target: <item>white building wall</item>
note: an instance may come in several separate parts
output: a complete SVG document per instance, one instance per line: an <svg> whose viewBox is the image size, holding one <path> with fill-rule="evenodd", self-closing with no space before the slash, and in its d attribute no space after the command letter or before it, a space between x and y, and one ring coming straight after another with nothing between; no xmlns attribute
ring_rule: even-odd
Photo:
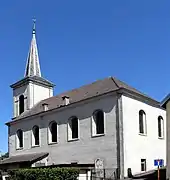
<svg viewBox="0 0 170 180"><path fill-rule="evenodd" d="M41 85L35 84L31 83L33 84L30 84L30 103L31 101L30 105L30 108L34 106L32 105L34 105L42 100L43 100L52 96L53 96L52 91L50 87L45 87Z"/></svg>
<svg viewBox="0 0 170 180"><path fill-rule="evenodd" d="M115 95L110 95L102 97L95 98L92 100L86 101L70 107L47 114L43 116L36 117L32 117L32 119L27 119L17 122L10 126L9 141L9 156L31 153L45 152L49 152L48 165L55 164L65 164L73 162L77 162L81 164L89 164L93 163L98 158L104 159L104 166L112 174L117 167L117 150L116 127L116 106L117 100ZM97 109L102 109L105 114L105 135L100 136L92 137L91 129L92 113ZM77 116L79 120L79 140L67 142L67 127L68 119L72 116ZM50 121L56 121L58 125L58 143L53 144L49 144L48 139L48 132L47 132ZM40 128L40 147L32 147L31 142L32 127L37 124ZM16 150L16 133L18 129L22 129L24 133L23 138L24 138L23 149L19 150Z"/></svg>
<svg viewBox="0 0 170 180"><path fill-rule="evenodd" d="M17 117L19 114L19 96L21 95L25 95L23 96L28 98L28 86L26 85L23 86L16 89L14 89L13 94L13 117ZM29 99L25 99L25 105L27 105L27 100Z"/></svg>
<svg viewBox="0 0 170 180"><path fill-rule="evenodd" d="M40 102L40 101L50 97L53 96L53 88L51 87L45 87L41 85L36 84L31 82L27 83L29 84L24 85L21 87L14 89L13 94L13 117L15 117L19 116L19 97L20 95L24 95L25 99L25 104L24 106L25 110L30 109L37 103Z"/></svg>
<svg viewBox="0 0 170 180"><path fill-rule="evenodd" d="M122 95L123 117L123 122L124 144L124 172L126 176L127 174L127 168L131 168L133 174L142 172L141 171L141 159L146 159L146 166L147 170L151 170L155 168L154 165L154 159L164 159L165 164L166 162L166 111L163 110L144 103L130 98ZM147 136L141 135L139 133L139 112L141 109L145 111L146 115ZM164 122L164 138L159 140L158 135L158 116L162 115Z"/></svg>

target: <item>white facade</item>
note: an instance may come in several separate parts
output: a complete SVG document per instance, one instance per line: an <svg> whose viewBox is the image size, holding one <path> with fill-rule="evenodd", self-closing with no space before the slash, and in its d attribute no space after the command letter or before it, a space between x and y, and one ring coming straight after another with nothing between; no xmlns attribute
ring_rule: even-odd
<svg viewBox="0 0 170 180"><path fill-rule="evenodd" d="M122 105L123 135L123 141L116 143L118 129L116 129L118 119L116 118L118 113L116 109L117 103L115 95L110 96L105 96L88 101L84 101L84 103L79 103L70 107L66 107L62 110L57 110L54 112L48 113L42 116L39 116L26 119L20 122L16 123L10 127L9 142L9 152L11 156L15 155L39 152L49 152L50 154L48 158L48 165L53 164L62 164L74 162L89 164L94 163L95 159L98 158L104 159L105 168L112 169L116 169L119 158L117 155L118 151L116 147L123 143L123 153L121 158L123 158L123 164L121 165L124 170L124 176L127 176L128 167L132 169L132 173L136 174L141 172L141 159L146 159L146 171L154 169L154 159L163 159L166 166L166 111L160 108L155 107L143 102L123 95L119 97ZM95 137L93 129L94 125L93 113L97 109L102 109L104 112L104 135ZM78 117L79 121L78 130L78 139L71 141L68 139L69 131L68 124L70 119L73 115ZM49 124L54 121L58 124L57 129L57 136L58 138L57 143L50 144L49 139ZM139 111L142 110L146 113L146 134L139 134ZM32 146L32 128L36 125L38 125L40 129L40 143L38 147ZM16 133L18 129L23 129L23 149L16 149ZM158 117L163 116L163 138L158 138Z"/></svg>
<svg viewBox="0 0 170 180"><path fill-rule="evenodd" d="M152 170L156 168L154 165L154 160L157 159L163 159L165 164L166 164L166 111L152 106L134 99L124 96L122 96L123 114L123 121L124 143L124 164L125 173L126 175L127 171L128 168L132 168L132 173L140 173L141 171L141 159L146 159L146 170ZM142 110L146 113L146 134L144 135L140 134L139 131L139 111ZM163 138L159 138L158 135L158 119L159 115L163 117Z"/></svg>
<svg viewBox="0 0 170 180"><path fill-rule="evenodd" d="M46 99L53 96L53 88L49 87L46 87L42 85L37 84L34 82L27 82L29 83L13 90L13 108L14 108L13 113L14 117L20 116L19 115L19 98L22 94L24 97L24 111L27 110L31 109L34 105L42 100Z"/></svg>

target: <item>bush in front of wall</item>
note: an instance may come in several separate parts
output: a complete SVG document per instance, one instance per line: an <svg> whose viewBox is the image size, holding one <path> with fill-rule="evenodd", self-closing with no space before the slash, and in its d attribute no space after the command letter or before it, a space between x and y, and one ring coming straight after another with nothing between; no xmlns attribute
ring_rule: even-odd
<svg viewBox="0 0 170 180"><path fill-rule="evenodd" d="M31 169L26 169L10 170L9 172L10 178L8 179L13 180L77 180L77 178L79 174L79 170L74 168L29 168Z"/></svg>

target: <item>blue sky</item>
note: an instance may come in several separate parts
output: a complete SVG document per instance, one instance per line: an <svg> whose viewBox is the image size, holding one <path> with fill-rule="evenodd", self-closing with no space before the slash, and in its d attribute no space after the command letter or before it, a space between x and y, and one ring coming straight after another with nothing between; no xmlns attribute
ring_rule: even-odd
<svg viewBox="0 0 170 180"><path fill-rule="evenodd" d="M55 90L55 94L83 85L108 76L114 76L158 100L162 100L165 95L170 92L170 12L169 14L170 1L146 0L130 0L126 1L102 0L88 0L84 1L76 0L55 0L47 1L34 0L27 1L19 0L15 1L7 0L0 3L0 22L1 26L0 31L0 76L1 80L0 97L1 101L0 106L0 134L1 138L0 151L7 152L7 127L3 124L12 118L12 90L8 86L24 77L25 65L31 38L32 18L36 16L37 22L37 39L42 73L44 77L56 84Z"/></svg>

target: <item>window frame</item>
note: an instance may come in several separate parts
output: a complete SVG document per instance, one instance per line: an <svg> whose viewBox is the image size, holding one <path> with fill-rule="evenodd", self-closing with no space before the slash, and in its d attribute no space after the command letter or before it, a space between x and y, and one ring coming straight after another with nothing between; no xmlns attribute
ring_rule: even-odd
<svg viewBox="0 0 170 180"><path fill-rule="evenodd" d="M32 128L31 137L31 142L32 148L35 147L39 147L40 145L40 127L38 125L34 125ZM35 144L36 140L35 141L35 136L34 131L35 133L34 129L37 128L38 128L39 134L38 133L39 137L38 136L39 140L38 138L39 143L37 144Z"/></svg>
<svg viewBox="0 0 170 180"><path fill-rule="evenodd" d="M157 117L159 118L157 119L158 121L157 120L158 124L158 138L160 139L164 139L164 120L162 116L161 115ZM159 120L161 120L161 125L160 123L161 127L161 136L159 136Z"/></svg>
<svg viewBox="0 0 170 180"><path fill-rule="evenodd" d="M48 143L49 145L53 144L57 144L58 142L58 137L59 139L58 134L58 123L55 121L51 121L48 126ZM56 142L52 142L52 135L51 128L53 123L56 123L57 127L57 132L56 137L57 135L57 141Z"/></svg>
<svg viewBox="0 0 170 180"><path fill-rule="evenodd" d="M105 116L105 112L101 109L97 109L95 110L94 110L92 115L91 122L91 136L93 137L97 137L104 136L106 132L106 123L105 118L106 120ZM94 117L97 112L99 112L100 110L103 114L103 122L104 128L103 126L104 132L103 133L97 134L97 132L96 121Z"/></svg>
<svg viewBox="0 0 170 180"><path fill-rule="evenodd" d="M141 172L146 172L147 170L147 166L146 159L141 159ZM144 170L142 170L142 165L144 165Z"/></svg>
<svg viewBox="0 0 170 180"><path fill-rule="evenodd" d="M80 127L79 118L76 116L72 116L68 119L67 128L67 138L68 142L72 141L76 141L80 139ZM72 136L72 132L71 123L74 118L76 118L78 122L78 137L77 138L73 138Z"/></svg>
<svg viewBox="0 0 170 180"><path fill-rule="evenodd" d="M19 115L22 114L25 111L25 98L23 94L22 94L19 96ZM21 107L21 103L23 103ZM21 111L21 110L23 110ZM22 108L21 108L22 107Z"/></svg>
<svg viewBox="0 0 170 180"><path fill-rule="evenodd" d="M140 135L146 136L147 134L147 124L146 115L145 111L141 109L140 111L139 109L138 116L138 124L139 130L138 128L139 134ZM143 128L143 132L141 132L140 125L140 114L141 112L143 117L142 118Z"/></svg>
<svg viewBox="0 0 170 180"><path fill-rule="evenodd" d="M16 133L16 150L20 150L24 148L24 134L23 130L19 129L18 129ZM19 132L23 133L22 134L22 146L20 146L20 143Z"/></svg>

